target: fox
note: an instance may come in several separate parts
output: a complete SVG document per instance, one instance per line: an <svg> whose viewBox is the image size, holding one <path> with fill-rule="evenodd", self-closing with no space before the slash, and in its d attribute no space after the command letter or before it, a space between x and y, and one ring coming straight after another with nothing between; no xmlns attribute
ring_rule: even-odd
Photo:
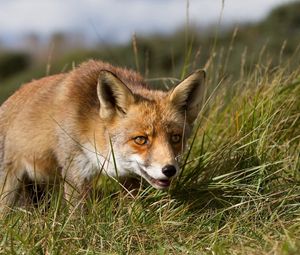
<svg viewBox="0 0 300 255"><path fill-rule="evenodd" d="M90 191L92 182L97 175L106 175L122 183L132 180L144 180L155 188L161 190L169 188L171 183L180 173L179 159L183 152L195 121L203 103L206 71L199 69L189 75L170 90L166 91L151 88L139 72L116 66L97 60L88 60L68 72L45 77L23 85L0 106L0 211L13 207L18 202L18 193L24 178L40 183L47 183L58 177L63 183L63 198L71 205L82 200Z"/></svg>

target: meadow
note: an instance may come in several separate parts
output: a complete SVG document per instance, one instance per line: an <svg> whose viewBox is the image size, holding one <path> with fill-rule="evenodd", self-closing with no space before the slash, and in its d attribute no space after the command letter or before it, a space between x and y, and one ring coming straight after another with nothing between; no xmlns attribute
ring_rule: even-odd
<svg viewBox="0 0 300 255"><path fill-rule="evenodd" d="M300 94L299 37L290 43L285 34L270 45L267 40L262 43L246 42L250 37L266 27L266 22L255 27L251 26L246 32L234 30L225 35L215 33L202 44L193 33L185 33L181 45L174 39L180 35L174 35L170 40L174 53L165 50L167 43L161 38L150 38L155 43L151 52L142 48L151 40L134 38L131 45L114 49L114 54L129 61L127 65L143 73L151 85L169 87L196 68L204 68L207 72L206 101L196 123L186 152L181 161L182 173L168 191L158 191L146 185L142 186L136 196L127 193L113 180L103 177L95 186L95 192L88 202L86 212L69 211L61 205L62 192L49 189L43 197L39 197L27 208L16 208L0 222L0 254L292 254L300 254ZM91 57L109 59L102 51L81 52L71 54L45 68L31 67L3 80L0 89L2 101L23 81L72 68L72 64ZM201 51L206 47L207 54Z"/></svg>

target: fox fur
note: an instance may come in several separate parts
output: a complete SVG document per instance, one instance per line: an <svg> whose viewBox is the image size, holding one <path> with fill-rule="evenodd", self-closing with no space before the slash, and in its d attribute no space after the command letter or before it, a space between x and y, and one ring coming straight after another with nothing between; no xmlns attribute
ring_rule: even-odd
<svg viewBox="0 0 300 255"><path fill-rule="evenodd" d="M141 177L158 189L168 188L171 180L177 176L180 171L177 160L182 151L201 106L203 95L205 74L204 70L197 70L181 82L173 89L167 92L150 89L141 75L131 70L121 68L99 61L89 60L70 72L47 77L25 84L0 106L0 210L13 206L16 202L22 179L26 177L36 182L51 182L58 175L64 183L64 198L71 203L83 197L89 189L93 178L99 174L105 174L121 181L129 177Z"/></svg>

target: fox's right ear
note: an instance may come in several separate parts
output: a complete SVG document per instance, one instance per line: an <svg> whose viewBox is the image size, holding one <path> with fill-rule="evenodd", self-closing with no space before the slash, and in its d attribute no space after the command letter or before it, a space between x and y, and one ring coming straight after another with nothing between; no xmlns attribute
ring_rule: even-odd
<svg viewBox="0 0 300 255"><path fill-rule="evenodd" d="M99 75L97 87L97 94L99 99L100 105L100 118L111 118L114 114L125 115L128 108L134 101L134 96L130 89L116 76L111 72L106 70L102 70Z"/></svg>
<svg viewBox="0 0 300 255"><path fill-rule="evenodd" d="M201 108L203 102L204 96L205 86L204 86L206 74L204 70L197 70L177 85L170 94L170 100L173 105L183 112L186 112L187 116L188 123L193 123L197 116Z"/></svg>

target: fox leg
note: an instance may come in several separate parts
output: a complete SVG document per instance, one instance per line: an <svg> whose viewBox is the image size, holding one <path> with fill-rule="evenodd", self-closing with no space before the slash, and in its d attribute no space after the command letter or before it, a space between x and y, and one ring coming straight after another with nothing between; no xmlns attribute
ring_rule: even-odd
<svg viewBox="0 0 300 255"><path fill-rule="evenodd" d="M85 211L86 207L87 198L90 192L91 186L87 183L84 182L80 183L68 180L65 180L64 185L64 198L68 205L71 211L77 209L77 208L82 211Z"/></svg>
<svg viewBox="0 0 300 255"><path fill-rule="evenodd" d="M91 189L91 182L88 181L79 174L78 173L75 169L69 168L70 169L63 170L64 188L64 198L71 207L82 207L86 201L86 199Z"/></svg>
<svg viewBox="0 0 300 255"><path fill-rule="evenodd" d="M21 187L22 182L17 174L17 171L11 167L8 167L4 169L3 168L0 174L0 212L8 210L11 207L15 204Z"/></svg>

